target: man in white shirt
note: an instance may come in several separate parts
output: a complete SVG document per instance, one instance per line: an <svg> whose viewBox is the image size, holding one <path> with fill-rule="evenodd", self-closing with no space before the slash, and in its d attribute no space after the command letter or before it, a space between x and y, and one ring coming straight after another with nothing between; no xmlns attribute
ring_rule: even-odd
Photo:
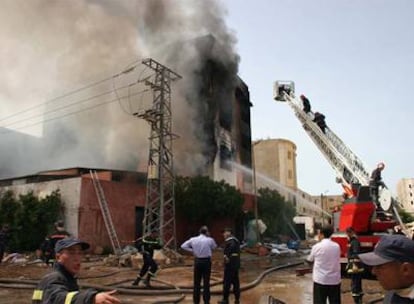
<svg viewBox="0 0 414 304"><path fill-rule="evenodd" d="M319 232L318 238L321 241L313 246L310 254L307 259L308 262L313 263L313 279L314 283L313 292L313 304L326 304L328 298L330 304L341 304L340 291L341 276L340 257L340 249L339 245L331 240L330 238L333 232L333 228L329 226L322 228Z"/></svg>
<svg viewBox="0 0 414 304"><path fill-rule="evenodd" d="M210 304L210 286L211 264L212 251L217 247L217 245L213 238L209 237L209 232L207 226L202 226L200 229L200 233L198 237L193 237L186 241L181 245L181 248L192 253L195 258L194 264L193 287L193 304L199 304L200 302L201 280L203 280L203 296L204 304Z"/></svg>

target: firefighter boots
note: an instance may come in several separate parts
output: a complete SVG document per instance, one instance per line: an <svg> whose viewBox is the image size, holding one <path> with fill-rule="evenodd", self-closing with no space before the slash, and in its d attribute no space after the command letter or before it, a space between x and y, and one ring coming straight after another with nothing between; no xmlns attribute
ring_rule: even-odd
<svg viewBox="0 0 414 304"><path fill-rule="evenodd" d="M141 277L138 277L133 281L132 286L138 286L140 281L141 281Z"/></svg>
<svg viewBox="0 0 414 304"><path fill-rule="evenodd" d="M151 287L150 281L151 277L149 274L148 274L144 282L145 287Z"/></svg>

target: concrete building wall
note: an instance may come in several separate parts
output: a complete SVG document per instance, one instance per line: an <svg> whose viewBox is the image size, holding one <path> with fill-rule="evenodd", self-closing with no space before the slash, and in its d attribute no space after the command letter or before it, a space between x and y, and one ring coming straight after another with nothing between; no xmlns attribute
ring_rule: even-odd
<svg viewBox="0 0 414 304"><path fill-rule="evenodd" d="M319 202L313 199L312 195L300 190L297 186L296 161L296 145L291 141L284 139L269 139L265 140L259 140L253 143L253 154L256 170L256 180L257 188L267 187L276 190L288 201L292 203L296 209L298 215L312 217L318 222L322 222L322 210Z"/></svg>
<svg viewBox="0 0 414 304"><path fill-rule="evenodd" d="M136 222L136 207L145 208L145 185L130 183L124 183L102 180L100 180L116 231L122 247L123 246L137 238L136 233L137 227L143 224ZM82 178L79 214L79 237L89 242L93 249L96 245L111 247L111 245L102 214L97 196L91 179L87 177Z"/></svg>
<svg viewBox="0 0 414 304"><path fill-rule="evenodd" d="M276 181L294 190L298 189L297 188L296 163L296 145L291 141L284 139L269 139L265 140L258 140L253 144L256 172L263 174Z"/></svg>
<svg viewBox="0 0 414 304"><path fill-rule="evenodd" d="M111 244L94 187L90 175L81 172L86 170L74 169L46 172L39 176L31 176L9 180L3 183L2 190L12 190L16 195L23 194L33 191L35 196L44 197L59 188L64 206L64 215L65 227L73 236L81 238L90 243L92 250L97 246L107 247L111 248ZM142 218L145 206L146 192L146 183L142 180L138 181L139 178L136 173L104 170L97 173L104 192L115 229L122 246L132 242L137 238L137 232L142 232ZM40 178L50 178L52 180L32 182ZM75 175L77 176L61 179L64 175ZM53 179L55 175L57 179Z"/></svg>
<svg viewBox="0 0 414 304"><path fill-rule="evenodd" d="M311 200L312 199L322 208L320 209L324 211L324 215L321 222L323 224L327 224L329 216L327 214L332 215L334 210L338 208L340 209L342 205L343 201L343 196L341 195L327 195L321 194L323 195L312 196Z"/></svg>
<svg viewBox="0 0 414 304"><path fill-rule="evenodd" d="M410 213L414 214L414 178L406 178L399 180L397 184L397 194L399 202L400 202L405 210Z"/></svg>
<svg viewBox="0 0 414 304"><path fill-rule="evenodd" d="M1 187L5 190L12 190L16 195L29 193L28 192L33 190L34 196L43 197L58 189L60 190L61 197L65 207L64 211L65 215L64 220L66 229L73 235L77 237L79 233L78 226L79 212L78 214L80 200L81 178L79 177L35 183L26 183L26 179L24 178L17 179L13 181L13 185Z"/></svg>

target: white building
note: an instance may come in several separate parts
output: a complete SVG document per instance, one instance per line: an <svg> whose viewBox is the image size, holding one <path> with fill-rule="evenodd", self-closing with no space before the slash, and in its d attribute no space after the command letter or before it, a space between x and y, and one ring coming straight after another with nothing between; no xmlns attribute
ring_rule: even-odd
<svg viewBox="0 0 414 304"><path fill-rule="evenodd" d="M414 214L414 178L402 178L397 184L397 194L399 202L402 204L403 208L404 209L408 212Z"/></svg>

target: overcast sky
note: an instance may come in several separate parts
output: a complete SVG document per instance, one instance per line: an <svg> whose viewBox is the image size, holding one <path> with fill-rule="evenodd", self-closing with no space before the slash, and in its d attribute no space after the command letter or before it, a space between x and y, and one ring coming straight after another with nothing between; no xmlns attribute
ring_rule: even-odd
<svg viewBox="0 0 414 304"><path fill-rule="evenodd" d="M387 164L382 177L394 193L399 179L414 177L412 158L414 154L412 119L414 111L414 102L411 91L414 87L414 19L412 15L414 8L414 1L410 0L254 0L224 0L228 13L227 20L229 27L234 30L238 39L237 47L241 58L239 74L249 86L253 106L251 110L253 139L266 138L286 138L297 144L297 171L299 187L312 194L326 193L331 194L341 193L341 188L335 181L334 171L305 132L287 104L273 102L272 97L272 85L275 80L294 80L297 94L305 94L311 101L312 109L324 113L328 125L362 160L371 171L380 160Z"/></svg>

